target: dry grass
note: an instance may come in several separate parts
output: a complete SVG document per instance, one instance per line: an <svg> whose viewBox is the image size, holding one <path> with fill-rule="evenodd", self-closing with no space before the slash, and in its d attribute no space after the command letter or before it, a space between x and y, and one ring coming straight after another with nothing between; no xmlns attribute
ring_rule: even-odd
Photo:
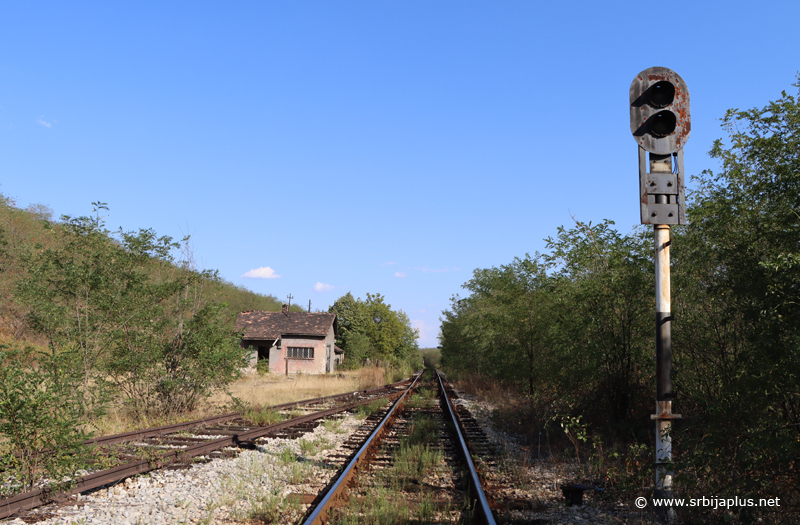
<svg viewBox="0 0 800 525"><path fill-rule="evenodd" d="M255 408L269 406L370 388L384 384L384 369L371 367L358 370L326 375L294 375L267 374L262 376L257 374L248 374L232 385L230 390L232 395ZM225 395L219 394L210 399L213 404L223 403L231 400Z"/></svg>
<svg viewBox="0 0 800 525"><path fill-rule="evenodd" d="M496 405L503 405L508 404L510 400L514 400L520 397L515 391L506 388L494 379L481 377L475 374L454 378L452 382L457 389L468 394L477 396L480 400L487 401Z"/></svg>
<svg viewBox="0 0 800 525"><path fill-rule="evenodd" d="M125 408L112 406L102 417L95 421L91 425L87 425L87 429L93 432L95 436L106 436L148 428L190 421L226 412L219 407L206 405L195 410L174 417L159 417L135 416Z"/></svg>
<svg viewBox="0 0 800 525"><path fill-rule="evenodd" d="M359 377L355 372L346 374L285 376L276 374L267 374L263 376L256 374L249 374L241 378L231 386L230 391L233 396L254 407L260 407L276 405L305 399L337 394L360 389ZM231 401L226 394L217 394L210 399L212 404L218 405Z"/></svg>
<svg viewBox="0 0 800 525"><path fill-rule="evenodd" d="M386 371L384 368L376 367L365 367L355 372L357 374L359 385L359 389L366 389L381 386L387 382Z"/></svg>
<svg viewBox="0 0 800 525"><path fill-rule="evenodd" d="M276 374L267 374L263 376L256 374L246 374L230 387L231 394L256 410L261 410L263 407L370 388L384 384L384 368L370 367L355 371L347 371L340 374L287 376ZM195 410L172 418L137 418L121 407L113 407L101 418L94 423L91 428L97 436L109 435L157 426L189 421L231 411L232 400L227 394L217 393L210 398L209 402Z"/></svg>

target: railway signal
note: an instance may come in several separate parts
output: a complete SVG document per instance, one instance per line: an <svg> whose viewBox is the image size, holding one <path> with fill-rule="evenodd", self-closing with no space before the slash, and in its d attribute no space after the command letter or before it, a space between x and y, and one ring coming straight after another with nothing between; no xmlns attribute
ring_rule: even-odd
<svg viewBox="0 0 800 525"><path fill-rule="evenodd" d="M662 67L652 67L641 72L634 78L629 91L630 129L639 147L640 199L641 224L686 224L683 160L683 147L691 132L691 120L688 88L682 78L672 70ZM648 153L650 162L646 162Z"/></svg>
<svg viewBox="0 0 800 525"><path fill-rule="evenodd" d="M634 79L629 90L631 132L638 145L639 169L640 211L642 224L652 224L654 228L655 259L656 391L656 414L650 417L655 420L656 442L656 469L654 498L671 498L673 490L672 449L671 431L672 421L682 416L672 413L674 396L671 383L671 325L672 321L670 279L670 224L686 224L683 155L683 147L691 131L688 88L680 76L669 68L653 67L640 72ZM655 510L664 518L674 521L674 508L660 507Z"/></svg>

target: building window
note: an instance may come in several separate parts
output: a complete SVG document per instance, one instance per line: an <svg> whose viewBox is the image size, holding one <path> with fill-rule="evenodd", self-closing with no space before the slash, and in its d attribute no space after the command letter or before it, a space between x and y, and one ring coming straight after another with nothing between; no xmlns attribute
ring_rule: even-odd
<svg viewBox="0 0 800 525"><path fill-rule="evenodd" d="M314 348L310 347L287 347L287 357L290 359L314 359Z"/></svg>

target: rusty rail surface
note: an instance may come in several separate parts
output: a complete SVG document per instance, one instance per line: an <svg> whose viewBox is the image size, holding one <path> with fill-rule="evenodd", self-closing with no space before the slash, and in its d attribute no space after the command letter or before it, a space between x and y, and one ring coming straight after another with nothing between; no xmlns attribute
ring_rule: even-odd
<svg viewBox="0 0 800 525"><path fill-rule="evenodd" d="M98 446L114 444L178 432L197 427L225 422L242 416L242 412L234 412L186 422L167 425L94 438L84 441L83 445L92 446ZM337 401L358 395L369 395L385 389L396 388L411 381L407 379L398 382L364 390L358 390L345 393L308 399L266 407L271 410L282 410L332 401Z"/></svg>
<svg viewBox="0 0 800 525"><path fill-rule="evenodd" d="M365 463L370 455L377 447L380 440L390 429L397 416L402 410L403 403L408 393L417 386L417 382L424 374L418 374L407 390L399 396L390 410L343 469L338 478L320 500L314 509L303 522L303 525L315 525L327 523L331 512L335 505L345 500L347 496L347 488L357 473Z"/></svg>
<svg viewBox="0 0 800 525"><path fill-rule="evenodd" d="M406 394L416 386L416 380L403 395L399 397L395 404L342 471L336 480L319 500L316 506L303 522L303 525L317 525L329 522L335 506L346 501L348 488L352 483L357 473L363 469L365 464L379 445L380 440L386 435L402 409ZM487 525L495 525L496 522L492 513L491 504L482 487L480 479L465 440L461 422L456 413L448 396L442 379L438 371L434 371L442 397L443 413L452 424L459 444L456 448L467 468L472 501L470 506L473 510L473 521Z"/></svg>
<svg viewBox="0 0 800 525"><path fill-rule="evenodd" d="M55 492L50 488L38 489L6 498L0 500L0 520L16 513L52 502L56 496L65 496L93 489L135 475L166 466L174 462L209 453L231 445L238 445L281 430L326 417L336 413L347 411L372 401L376 398L361 400L338 407L294 418L268 426L256 428L181 449L166 451L155 459L132 462L87 475L77 479L72 487L67 491ZM207 420L198 420L193 422L109 436L107 441L91 440L93 444L111 444L142 437L152 436L166 433L164 428L174 432L181 430L181 425L196 425ZM395 388L411 380L407 380L371 389L278 405L270 408L278 409L310 404L324 400L371 393L389 388ZM405 395L405 392L394 392L377 398L388 397L391 401ZM232 415L227 414L208 419L224 418ZM236 413L231 419L242 414ZM112 440L127 436L117 441Z"/></svg>
<svg viewBox="0 0 800 525"><path fill-rule="evenodd" d="M487 525L496 525L491 509L490 503L482 487L481 481L472 459L463 435L463 430L461 420L457 417L447 393L438 369L435 373L443 398L443 402L452 421L458 438L459 446L459 452L467 465L470 482L470 493L475 503L474 507L474 520Z"/></svg>

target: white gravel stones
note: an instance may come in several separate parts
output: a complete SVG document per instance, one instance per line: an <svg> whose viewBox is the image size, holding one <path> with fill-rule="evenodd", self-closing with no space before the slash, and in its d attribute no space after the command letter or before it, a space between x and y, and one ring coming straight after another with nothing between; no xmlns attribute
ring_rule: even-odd
<svg viewBox="0 0 800 525"><path fill-rule="evenodd" d="M335 473L339 463L325 461L330 454L341 453L340 446L362 422L348 414L335 425L322 425L299 439L259 439L257 450L243 450L235 459L218 459L205 463L197 463L186 469L176 470L161 469L145 475L127 479L113 487L82 495L67 505L42 507L36 510L37 514L56 515L37 523L44 525L88 524L138 525L161 525L184 523L223 524L235 523L246 518L255 506L263 505L270 496L281 500L290 493L317 493ZM20 518L8 522L17 525L24 523ZM296 511L301 512L300 506L296 506Z"/></svg>

